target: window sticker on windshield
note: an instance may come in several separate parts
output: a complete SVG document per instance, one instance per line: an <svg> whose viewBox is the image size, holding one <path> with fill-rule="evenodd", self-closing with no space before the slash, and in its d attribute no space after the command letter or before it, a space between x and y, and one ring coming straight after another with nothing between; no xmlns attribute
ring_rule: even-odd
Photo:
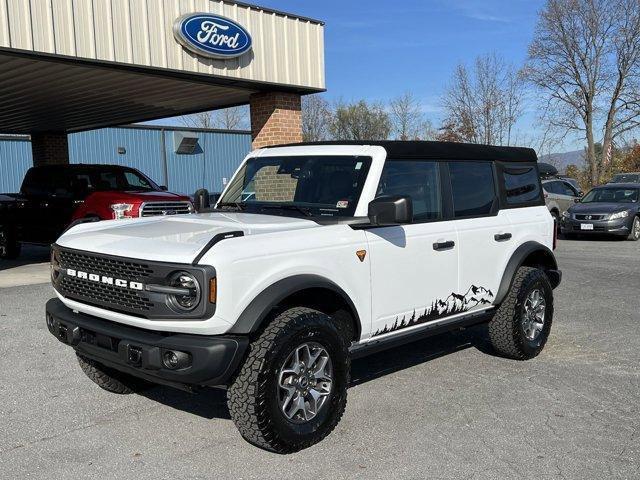
<svg viewBox="0 0 640 480"><path fill-rule="evenodd" d="M357 162L355 166L355 170L360 170L362 167L363 163L361 162Z"/></svg>
<svg viewBox="0 0 640 480"><path fill-rule="evenodd" d="M348 200L340 200L339 202L338 200L336 207L339 208L344 209L348 208L349 202Z"/></svg>

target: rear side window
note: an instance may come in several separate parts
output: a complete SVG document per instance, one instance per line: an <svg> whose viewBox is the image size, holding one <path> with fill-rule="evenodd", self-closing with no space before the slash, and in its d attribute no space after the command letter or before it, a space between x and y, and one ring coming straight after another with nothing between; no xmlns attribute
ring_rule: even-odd
<svg viewBox="0 0 640 480"><path fill-rule="evenodd" d="M414 216L414 222L421 222L440 219L442 210L439 166L437 162L429 161L411 161L390 160L385 163L376 197L384 196L403 195L411 196Z"/></svg>
<svg viewBox="0 0 640 480"><path fill-rule="evenodd" d="M515 205L536 202L540 199L540 184L537 170L533 167L505 167L503 170L503 178L507 204L511 205ZM551 193L558 193L559 182L550 182L544 186Z"/></svg>
<svg viewBox="0 0 640 480"><path fill-rule="evenodd" d="M462 161L449 163L455 218L488 215L492 212L492 208L496 197L492 162L466 162Z"/></svg>

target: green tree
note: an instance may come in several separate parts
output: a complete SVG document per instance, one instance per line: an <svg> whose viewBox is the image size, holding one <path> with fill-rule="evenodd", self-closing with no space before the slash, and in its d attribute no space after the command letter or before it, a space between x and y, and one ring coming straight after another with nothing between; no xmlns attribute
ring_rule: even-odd
<svg viewBox="0 0 640 480"><path fill-rule="evenodd" d="M329 125L329 131L332 137L337 140L385 140L389 138L392 129L391 120L383 105L379 103L369 103L364 100L361 100L355 103L340 103L336 106L334 115Z"/></svg>

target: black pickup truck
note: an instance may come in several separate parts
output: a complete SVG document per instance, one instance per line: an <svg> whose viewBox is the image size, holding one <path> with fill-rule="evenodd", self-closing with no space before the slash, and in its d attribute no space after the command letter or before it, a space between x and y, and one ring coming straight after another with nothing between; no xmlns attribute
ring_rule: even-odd
<svg viewBox="0 0 640 480"><path fill-rule="evenodd" d="M49 245L75 220L110 220L162 215L185 214L194 212L193 204L188 196L171 193L163 186L159 186L141 172L133 168L115 165L77 165L57 165L33 167L27 171L19 193L9 194L0 194L0 259L15 259L20 253L22 243Z"/></svg>

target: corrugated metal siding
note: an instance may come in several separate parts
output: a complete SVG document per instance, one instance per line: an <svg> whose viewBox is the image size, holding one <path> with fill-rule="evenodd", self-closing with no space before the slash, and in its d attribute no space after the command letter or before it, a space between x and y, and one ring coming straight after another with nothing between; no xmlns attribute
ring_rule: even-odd
<svg viewBox="0 0 640 480"><path fill-rule="evenodd" d="M273 12L269 12L223 0L1 0L0 4L0 46L28 50L159 68L166 68L252 80L321 89L325 88L324 65L324 26L318 23ZM183 49L173 37L172 24L180 15L194 12L209 12L223 15L239 22L249 31L253 39L253 52L237 59L215 60L196 56Z"/></svg>
<svg viewBox="0 0 640 480"><path fill-rule="evenodd" d="M199 138L196 153L187 155L179 155L175 153L174 132L168 129L165 133L165 140L168 177L168 186L170 191L190 194L203 187L213 193L222 191L224 178L229 180L242 160L251 150L251 135L242 133L226 133L201 131L193 132ZM69 135L69 151L71 163L104 164L113 164L130 166L143 172L160 185L165 184L162 148L162 131L157 129L131 128L108 128ZM12 193L18 191L27 169L32 166L31 144L28 140L0 140L0 193ZM126 154L117 154L120 146L126 150Z"/></svg>
<svg viewBox="0 0 640 480"><path fill-rule="evenodd" d="M25 172L33 165L30 140L6 140L0 139L0 193L15 193L19 191Z"/></svg>

